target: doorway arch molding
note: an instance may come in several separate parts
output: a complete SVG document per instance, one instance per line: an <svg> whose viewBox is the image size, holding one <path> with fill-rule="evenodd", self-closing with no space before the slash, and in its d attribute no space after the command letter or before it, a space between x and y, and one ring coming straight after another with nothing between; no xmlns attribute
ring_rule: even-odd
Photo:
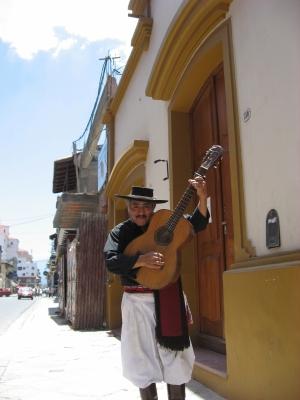
<svg viewBox="0 0 300 400"><path fill-rule="evenodd" d="M243 175L243 165L241 157L241 151L239 125L239 116L236 95L230 18L221 24L207 37L201 42L180 74L180 77L170 92L169 103L170 124L169 128L170 146L170 158L172 170L172 176L191 176L194 168L188 163L182 165L180 151L184 149L187 160L192 160L192 146L190 140L191 136L190 113L199 92L208 78L219 65L223 64L224 70L227 126L228 130L228 144L230 164L230 177L233 215L234 257L234 264L229 267L233 268L239 263L244 262L256 255L255 249L247 235ZM181 183L173 183L171 179L171 202L174 204L182 191Z"/></svg>
<svg viewBox="0 0 300 400"><path fill-rule="evenodd" d="M165 100L170 100L171 96L182 73L196 50L203 41L215 28L225 18L232 0L207 0L203 1L195 0L190 0L184 2L175 16L168 30L153 67L146 89L146 95L154 99Z"/></svg>
<svg viewBox="0 0 300 400"><path fill-rule="evenodd" d="M143 185L145 180L145 169L144 167L148 152L149 142L145 140L134 140L130 147L127 149L115 164L109 176L105 191L108 203L107 224L109 230L128 217L126 213L126 208L122 199L116 200L114 196L117 193L128 193L132 185ZM109 272L107 279L107 311L107 322L110 329L119 328L121 325L121 302L123 291L119 278L114 274Z"/></svg>
<svg viewBox="0 0 300 400"><path fill-rule="evenodd" d="M144 140L134 140L133 144L130 147L120 158L114 166L109 177L106 187L106 194L109 199L112 199L115 193L117 193L124 184L131 172L146 161L149 146L149 142Z"/></svg>

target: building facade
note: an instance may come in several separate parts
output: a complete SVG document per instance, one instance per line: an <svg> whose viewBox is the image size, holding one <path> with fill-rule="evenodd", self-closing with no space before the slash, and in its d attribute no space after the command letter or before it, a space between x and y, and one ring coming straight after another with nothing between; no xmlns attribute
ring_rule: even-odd
<svg viewBox="0 0 300 400"><path fill-rule="evenodd" d="M18 258L17 265L17 273L18 283L22 286L29 286L33 287L37 284L38 274L39 276L37 265L33 260L31 255L30 255L28 251L24 250L19 250L17 253Z"/></svg>
<svg viewBox="0 0 300 400"><path fill-rule="evenodd" d="M126 217L124 203L113 196L117 193L129 194L131 185L143 185L154 188L156 197L169 199L166 208L174 209L187 185L187 181L199 167L208 148L215 143L224 148L224 156L220 166L207 173L211 219L208 228L188 243L181 252L180 263L184 289L188 297L195 321L190 332L197 356L193 376L229 399L299 399L300 387L297 376L300 371L299 338L300 319L297 306L300 300L300 212L297 201L300 190L298 171L300 166L299 148L300 102L299 82L300 50L298 43L300 35L300 1L194 0L171 0L157 1L131 0L128 8L139 17L132 43L133 48L117 90L103 117L108 133L108 180L106 185L108 229ZM120 307L122 289L116 276L110 274L107 286L107 322L110 329L121 326ZM191 211L195 205L192 201L186 211Z"/></svg>
<svg viewBox="0 0 300 400"><path fill-rule="evenodd" d="M14 238L9 238L7 248L7 260L15 260L17 257L17 255L19 247L19 240Z"/></svg>
<svg viewBox="0 0 300 400"><path fill-rule="evenodd" d="M0 244L2 253L1 258L6 261L8 260L8 256L9 240L9 226L4 225L0 225Z"/></svg>
<svg viewBox="0 0 300 400"><path fill-rule="evenodd" d="M19 243L19 239L10 238L9 231L9 226L4 225L0 225L0 260L1 266L0 283L0 287L5 288L5 287L12 288L16 286L17 276L17 262L18 260L17 255Z"/></svg>

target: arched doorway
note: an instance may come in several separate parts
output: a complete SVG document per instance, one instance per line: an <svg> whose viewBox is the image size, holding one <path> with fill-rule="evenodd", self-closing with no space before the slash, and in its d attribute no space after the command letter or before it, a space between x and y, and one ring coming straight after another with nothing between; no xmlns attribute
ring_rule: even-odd
<svg viewBox="0 0 300 400"><path fill-rule="evenodd" d="M130 192L131 186L143 186L145 183L145 162L147 157L149 142L142 140L135 140L130 147L120 158L115 164L112 170L105 188L108 204L108 230L120 222L127 218L126 207L124 201L115 199L115 194L119 193L126 194ZM113 274L108 273L107 286L107 297L106 318L108 328L113 329L120 328L121 324L121 307L120 307L123 290L122 290L119 278Z"/></svg>
<svg viewBox="0 0 300 400"><path fill-rule="evenodd" d="M208 173L208 182L210 198L211 220L209 227L198 235L196 240L183 251L183 265L182 272L184 284L190 300L195 319L195 324L191 331L195 343L220 352L225 352L223 304L223 272L234 267L235 263L252 255L253 250L246 237L245 229L242 172L240 157L238 129L236 122L236 115L233 86L234 86L230 48L230 24L226 22L211 35L198 49L183 72L170 100L170 158L173 178L171 196L171 204L174 206L184 190L187 178L197 169L206 150L213 144L221 144L224 148L225 152L221 167ZM182 163L182 152L185 152L186 163Z"/></svg>

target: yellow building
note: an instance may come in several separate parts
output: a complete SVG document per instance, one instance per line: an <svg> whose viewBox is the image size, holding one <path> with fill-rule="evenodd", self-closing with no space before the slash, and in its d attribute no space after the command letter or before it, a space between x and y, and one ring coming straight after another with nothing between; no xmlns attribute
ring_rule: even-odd
<svg viewBox="0 0 300 400"><path fill-rule="evenodd" d="M194 319L191 335L197 357L194 369L194 377L230 400L298 400L300 396L299 374L300 370L300 316L299 312L300 292L300 213L298 203L300 192L299 170L300 82L299 74L300 66L300 5L299 1L261 0L163 0L159 1L131 0L128 8L139 18L132 42L132 51L116 93L106 111L103 122L107 124L109 151L109 178L105 189L108 202L108 224L110 228L125 218L124 202L113 197L117 193L128 193L133 184L154 187L156 197L169 199L168 208L174 209L186 187L187 180L200 165L206 150L213 144L223 145L224 155L221 165L207 174L211 220L208 228L184 247L180 259L184 289L189 299ZM107 319L109 328L117 328L121 325L120 312L121 288L117 277L110 275L107 287ZM191 203L187 212L195 206Z"/></svg>

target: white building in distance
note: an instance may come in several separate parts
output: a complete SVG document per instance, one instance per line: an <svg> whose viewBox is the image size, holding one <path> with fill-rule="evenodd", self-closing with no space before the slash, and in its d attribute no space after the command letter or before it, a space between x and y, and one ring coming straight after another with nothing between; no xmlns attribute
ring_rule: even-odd
<svg viewBox="0 0 300 400"><path fill-rule="evenodd" d="M37 264L33 260L31 256L28 251L24 250L19 250L19 240L15 238L10 238L9 233L9 226L5 225L0 225L0 244L2 252L1 257L1 261L11 264L16 267L17 277L18 283L22 285L26 285L35 286L39 275Z"/></svg>
<svg viewBox="0 0 300 400"><path fill-rule="evenodd" d="M31 286L36 284L36 279L38 275L38 271L37 264L33 261L32 257L27 250L19 250L18 253L18 257L17 272L18 282L22 285L29 285Z"/></svg>

